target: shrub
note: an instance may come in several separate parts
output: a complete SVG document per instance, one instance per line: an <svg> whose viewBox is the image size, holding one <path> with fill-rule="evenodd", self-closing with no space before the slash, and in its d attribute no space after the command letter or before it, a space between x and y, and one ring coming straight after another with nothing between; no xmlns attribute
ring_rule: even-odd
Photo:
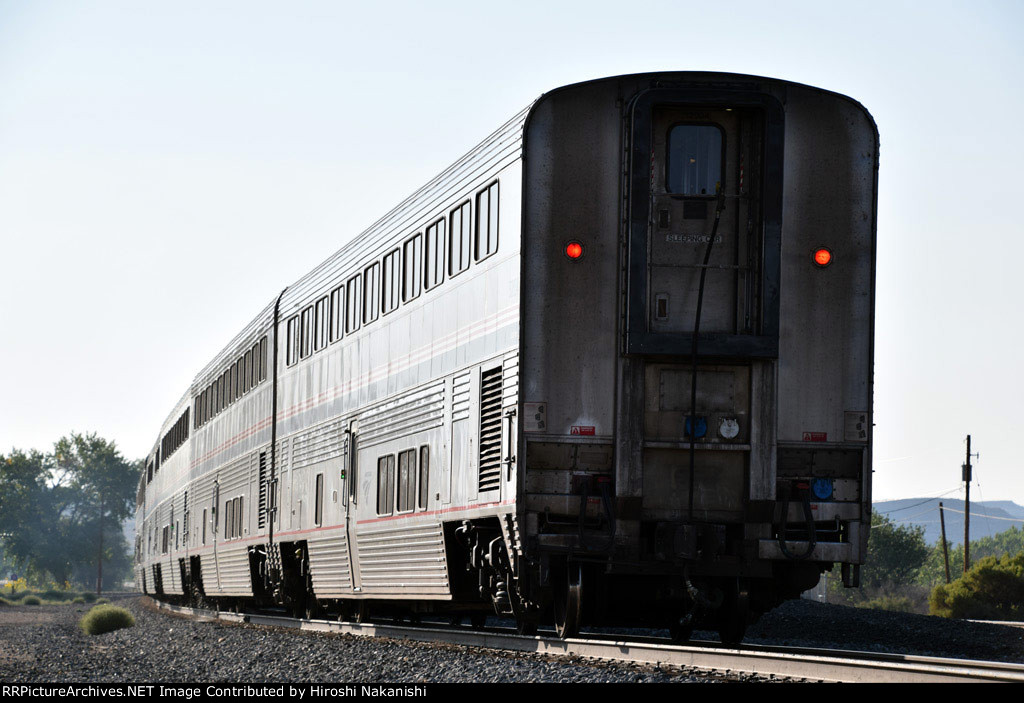
<svg viewBox="0 0 1024 703"><path fill-rule="evenodd" d="M855 607L898 612L914 612L913 600L907 596L889 595L884 595L855 604Z"/></svg>
<svg viewBox="0 0 1024 703"><path fill-rule="evenodd" d="M88 603L92 603L96 602L97 598L97 594L90 592L82 592L81 597Z"/></svg>
<svg viewBox="0 0 1024 703"><path fill-rule="evenodd" d="M80 596L73 598L71 602L74 604L85 604L86 602L85 598L81 596Z"/></svg>
<svg viewBox="0 0 1024 703"><path fill-rule="evenodd" d="M111 605L97 605L90 609L80 620L79 626L86 634L97 635L134 625L134 618L127 610Z"/></svg>
<svg viewBox="0 0 1024 703"><path fill-rule="evenodd" d="M50 588L38 594L42 599L50 601L62 601L67 599L71 595L68 592Z"/></svg>
<svg viewBox="0 0 1024 703"><path fill-rule="evenodd" d="M10 602L5 599L1 597L0 598L0 607L6 606L10 606Z"/></svg>
<svg viewBox="0 0 1024 703"><path fill-rule="evenodd" d="M41 599L35 595L27 595L22 598L20 602L23 605L41 605L42 603Z"/></svg>
<svg viewBox="0 0 1024 703"><path fill-rule="evenodd" d="M97 605L108 604L111 602L106 598L98 598L95 602Z"/></svg>
<svg viewBox="0 0 1024 703"><path fill-rule="evenodd" d="M931 593L929 604L931 614L946 617L997 620L1024 620L1024 551L1016 556L1006 555L1000 558L991 556L980 560L972 566L968 573L949 584L939 584Z"/></svg>

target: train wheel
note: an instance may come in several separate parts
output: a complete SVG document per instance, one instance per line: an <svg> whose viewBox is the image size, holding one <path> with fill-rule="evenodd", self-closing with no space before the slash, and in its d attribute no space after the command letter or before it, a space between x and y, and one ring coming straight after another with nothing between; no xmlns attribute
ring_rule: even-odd
<svg viewBox="0 0 1024 703"><path fill-rule="evenodd" d="M351 614L352 621L356 623L366 623L369 619L369 610L365 601L360 600L353 608Z"/></svg>
<svg viewBox="0 0 1024 703"><path fill-rule="evenodd" d="M744 637L750 614L749 601L749 592L745 586L738 584L734 590L730 590L726 595L725 600L720 610L719 626L718 630L721 642L726 645L735 646L739 645Z"/></svg>
<svg viewBox="0 0 1024 703"><path fill-rule="evenodd" d="M673 642L677 644L684 644L690 641L694 628L692 614L688 614L674 620L670 627L670 635Z"/></svg>
<svg viewBox="0 0 1024 703"><path fill-rule="evenodd" d="M322 609L317 598L308 595L305 601L303 614L306 620L311 620L317 618L322 613Z"/></svg>
<svg viewBox="0 0 1024 703"><path fill-rule="evenodd" d="M578 564L567 564L564 582L555 584L554 604L555 626L558 637L564 639L576 636L579 632L582 613L582 567Z"/></svg>
<svg viewBox="0 0 1024 703"><path fill-rule="evenodd" d="M516 626L517 634L525 636L533 636L537 634L538 628L538 622L536 614L530 613L524 613L516 615Z"/></svg>

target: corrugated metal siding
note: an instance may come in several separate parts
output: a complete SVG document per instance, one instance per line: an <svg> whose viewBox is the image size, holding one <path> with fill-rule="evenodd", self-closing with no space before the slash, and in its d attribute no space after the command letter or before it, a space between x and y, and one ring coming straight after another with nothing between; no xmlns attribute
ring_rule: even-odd
<svg viewBox="0 0 1024 703"><path fill-rule="evenodd" d="M412 594L427 595L448 594L448 578L442 530L440 523L377 527L359 531L357 535L360 581L364 593Z"/></svg>
<svg viewBox="0 0 1024 703"><path fill-rule="evenodd" d="M360 447L367 447L384 441L443 426L444 419L444 407L445 385L443 380L427 387L383 403L362 415L359 427Z"/></svg>
<svg viewBox="0 0 1024 703"><path fill-rule="evenodd" d="M307 544L309 552L310 568L315 595L320 598L340 597L351 594L352 584L348 555L347 540L344 528L324 533L320 533L308 540Z"/></svg>
<svg viewBox="0 0 1024 703"><path fill-rule="evenodd" d="M244 544L232 543L218 545L218 564L220 571L219 588L214 592L208 585L206 590L208 594L232 596L252 596L251 579L248 556L248 550Z"/></svg>
<svg viewBox="0 0 1024 703"><path fill-rule="evenodd" d="M292 468L299 468L339 457L346 451L346 437L344 420L339 418L311 429L294 438L293 443L293 461Z"/></svg>
<svg viewBox="0 0 1024 703"><path fill-rule="evenodd" d="M453 397L452 420L455 421L469 418L470 413L472 372L465 372L455 377L453 381Z"/></svg>
<svg viewBox="0 0 1024 703"><path fill-rule="evenodd" d="M200 555L201 568L204 590L205 594L212 595L219 592L219 576L215 554L211 551Z"/></svg>

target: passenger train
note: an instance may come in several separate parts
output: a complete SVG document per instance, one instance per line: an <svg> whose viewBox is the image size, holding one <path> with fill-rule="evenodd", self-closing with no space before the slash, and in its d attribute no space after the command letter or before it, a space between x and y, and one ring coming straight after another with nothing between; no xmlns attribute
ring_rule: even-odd
<svg viewBox="0 0 1024 703"><path fill-rule="evenodd" d="M775 79L726 73L668 72L613 77L561 87L543 95L331 257L282 291L200 371L161 427L137 487L136 582L153 597L233 608L284 607L303 617L437 614L479 622L488 613L514 618L523 634L552 623L564 638L585 626L623 624L667 627L678 641L698 629L717 629L723 641L735 644L758 615L816 585L821 573L838 564L846 587L857 586L870 528L873 333L878 134L871 116L858 102L836 93Z"/></svg>

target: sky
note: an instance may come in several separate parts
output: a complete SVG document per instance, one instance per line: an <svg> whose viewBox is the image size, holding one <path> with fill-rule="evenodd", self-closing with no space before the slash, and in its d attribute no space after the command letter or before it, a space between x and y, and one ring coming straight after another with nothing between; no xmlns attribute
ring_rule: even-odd
<svg viewBox="0 0 1024 703"><path fill-rule="evenodd" d="M0 0L0 454L13 447L46 449L69 431L89 431L114 440L129 459L143 456L195 373L277 293L347 242L543 92L581 80L641 71L706 70L759 74L826 88L856 98L873 114L881 134L876 309L874 498L956 494L967 433L977 453L972 499L1024 501L1024 463L1017 448L1022 423L1024 312L1011 281L1021 279L1020 165L1024 158L1024 41L1024 2L611 2L423 3L104 1Z"/></svg>

